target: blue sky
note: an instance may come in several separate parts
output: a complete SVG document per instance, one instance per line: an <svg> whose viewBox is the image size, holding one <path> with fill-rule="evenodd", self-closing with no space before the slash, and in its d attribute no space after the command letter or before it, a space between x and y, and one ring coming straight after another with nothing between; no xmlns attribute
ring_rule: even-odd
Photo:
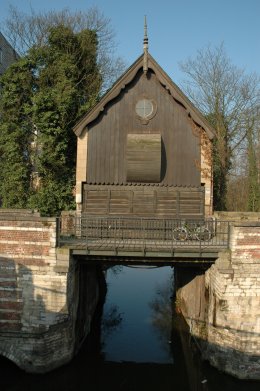
<svg viewBox="0 0 260 391"><path fill-rule="evenodd" d="M180 85L184 77L179 68L179 63L190 57L194 57L197 50L210 45L215 46L224 41L225 48L233 64L249 73L253 72L260 73L260 0L254 0L152 0L71 0L0 0L0 25L7 15L9 4L14 5L25 12L29 11L31 5L35 11L68 8L72 10L86 10L92 6L97 6L111 21L111 25L115 31L117 43L117 54L125 60L129 67L142 52L143 28L144 15L147 15L149 43L149 51L156 60L172 79L176 83Z"/></svg>

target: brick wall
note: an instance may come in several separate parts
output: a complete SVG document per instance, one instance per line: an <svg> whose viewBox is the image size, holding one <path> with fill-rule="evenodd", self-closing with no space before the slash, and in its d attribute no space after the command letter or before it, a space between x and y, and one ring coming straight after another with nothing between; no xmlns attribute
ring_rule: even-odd
<svg viewBox="0 0 260 391"><path fill-rule="evenodd" d="M193 281L179 291L179 300L183 301L184 315L192 333L201 343L203 356L213 365L221 370L240 378L251 379L260 379L260 222L245 223L237 222L231 227L230 244L230 250L222 253L213 265L205 272L205 284L202 278ZM194 304L190 305L190 298L195 296L201 310L203 307L204 314L194 312ZM200 289L201 295L197 294L197 287L198 283L203 285L205 289Z"/></svg>
<svg viewBox="0 0 260 391"><path fill-rule="evenodd" d="M222 365L227 372L234 374L242 378L260 379L260 358L259 354L260 350L260 223L236 223L231 230L231 240L230 244L231 256L222 257L206 274L206 286L209 290L208 327L208 342L210 343L207 355L212 363L217 366ZM215 354L211 353L217 350Z"/></svg>
<svg viewBox="0 0 260 391"><path fill-rule="evenodd" d="M9 257L23 265L40 266L50 266L55 262L56 232L56 218L45 218L30 216L17 216L6 214L0 214L0 256L2 253L5 257Z"/></svg>
<svg viewBox="0 0 260 391"><path fill-rule="evenodd" d="M28 213L27 216L20 212L15 215L8 213L0 213L0 331L9 330L43 329L47 327L48 323L52 323L49 315L48 320L44 314L45 310L55 313L60 312L66 302L66 295L63 288L64 280L64 276L59 276L54 273L53 269L56 264L56 220L48 218L41 218ZM55 301L52 300L52 296L55 296Z"/></svg>
<svg viewBox="0 0 260 391"><path fill-rule="evenodd" d="M17 210L16 213L7 211L0 212L0 353L16 363L20 367L30 372L45 372L69 361L78 349L77 342L76 328L80 287L80 281L79 277L80 267L71 255L69 249L56 249L56 218L43 218L33 212ZM88 291L87 297L92 300L85 305L90 309L86 316L86 322L81 326L86 334L90 331L90 323L98 298L98 282L95 268L87 271L88 280L92 281L91 288L96 287L93 292Z"/></svg>

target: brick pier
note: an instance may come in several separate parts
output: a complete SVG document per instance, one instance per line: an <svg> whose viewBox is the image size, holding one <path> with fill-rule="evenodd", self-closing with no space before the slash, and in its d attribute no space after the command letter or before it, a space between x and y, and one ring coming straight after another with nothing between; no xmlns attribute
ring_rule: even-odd
<svg viewBox="0 0 260 391"><path fill-rule="evenodd" d="M80 268L76 261L64 254L57 254L56 241L56 218L43 218L32 212L19 210L0 213L0 354L6 357L28 372L46 372L71 360L81 343L78 338L79 333L84 340L84 332L80 330L75 331L79 308L79 293ZM82 328L88 333L93 312L98 299L98 280L96 268L92 267L85 271L85 280L92 289L88 293L88 302L83 303L88 313L88 318L82 321Z"/></svg>
<svg viewBox="0 0 260 391"><path fill-rule="evenodd" d="M192 334L199 343L204 357L214 366L241 379L260 379L260 222L235 222L230 232L230 250L221 253L215 264L210 267L204 275L198 276L178 291L179 304L188 323Z"/></svg>

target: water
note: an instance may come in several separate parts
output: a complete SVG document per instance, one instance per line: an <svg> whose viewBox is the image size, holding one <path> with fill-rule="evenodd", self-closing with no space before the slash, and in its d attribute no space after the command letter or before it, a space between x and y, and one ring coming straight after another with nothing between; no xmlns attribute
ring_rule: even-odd
<svg viewBox="0 0 260 391"><path fill-rule="evenodd" d="M171 337L171 323L167 329L162 331L166 333L166 339L160 335L160 330L154 326L156 314L152 307L156 298L156 292L166 288L168 294L166 303L171 319L171 310L170 299L172 282L171 279L172 272L170 267L152 269L142 268L129 268L123 267L119 274L115 274L113 269L108 271L107 279L108 285L108 291L107 298L104 310L104 318L111 312L111 308L116 310L121 319L116 329L106 337L105 329L103 335L104 345L104 351L106 360L119 362L124 361L163 363L172 363L173 359L169 345L169 341Z"/></svg>
<svg viewBox="0 0 260 391"><path fill-rule="evenodd" d="M242 381L221 373L201 360L196 346L186 330L185 324L180 315L175 314L171 299L172 293L172 279L173 269L166 267L149 269L122 267L118 266L107 271L108 290L104 307L100 341L97 325L92 336L93 343L90 349L85 346L70 364L44 375L32 375L24 373L6 359L0 359L0 391L7 391L84 391L114 390L131 391L166 391L170 390L187 391L255 391L259 389L260 383L256 382Z"/></svg>

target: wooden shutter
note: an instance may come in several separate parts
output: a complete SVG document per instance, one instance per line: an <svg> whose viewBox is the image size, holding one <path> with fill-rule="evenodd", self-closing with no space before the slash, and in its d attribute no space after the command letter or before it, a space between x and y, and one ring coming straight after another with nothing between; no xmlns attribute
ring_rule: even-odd
<svg viewBox="0 0 260 391"><path fill-rule="evenodd" d="M146 182L153 183L160 182L161 172L161 134L128 134L127 139L127 182Z"/></svg>

